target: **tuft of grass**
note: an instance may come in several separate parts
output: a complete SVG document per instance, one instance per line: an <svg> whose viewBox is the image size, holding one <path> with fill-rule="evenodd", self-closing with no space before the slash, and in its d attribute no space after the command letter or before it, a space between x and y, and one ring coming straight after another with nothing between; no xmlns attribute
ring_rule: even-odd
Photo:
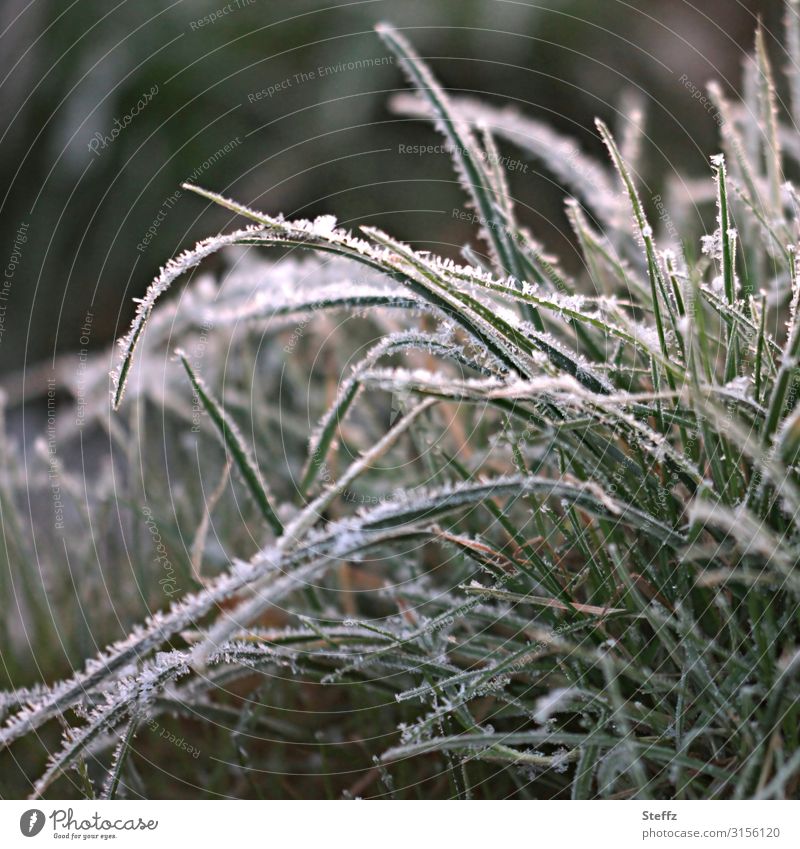
<svg viewBox="0 0 800 849"><path fill-rule="evenodd" d="M611 166L591 160L557 135L516 114L449 97L399 32L383 24L377 29L417 91L394 100L394 108L432 121L451 149L457 173L482 222L485 258L470 246L465 264L418 251L372 226L348 233L330 216L292 222L189 185L199 197L249 221L248 226L207 240L164 267L141 302L114 374L113 405L120 410L127 385L140 421L151 406L170 418L176 442L189 425L192 398L167 364L161 395L149 370L175 334L188 351L199 330L219 344L199 365L179 350L197 406L194 450L223 475L209 510L192 486L177 495L176 531L193 522L205 580L190 576L181 595L59 684L3 693L2 747L20 746L56 718L67 724L64 739L32 789L42 796L77 768L108 795L152 793L141 731L177 716L191 729L203 720L241 794L280 795L282 788L254 785L254 775L293 770L315 745L335 782L326 793L558 798L790 798L800 790L799 446L800 330L796 193L784 174L798 168L796 130L781 113L762 35L757 38L752 102L739 109L711 90L724 115L723 152L712 156L702 203L716 203L716 228L695 252L688 228L678 246L654 231L624 153L637 147L637 129L619 146L605 124L597 123ZM547 163L576 189L567 211L586 270L573 280L518 221L497 153L496 138L508 139ZM163 297L172 283L211 254L236 247L312 252L316 260L251 264L242 286L195 283L179 312ZM360 357L335 393L327 391L339 372L304 372L303 336L335 310L361 322ZM217 449L220 438L253 501L217 520L229 552L215 558L207 546L209 515L228 479ZM322 732L349 754L344 768L300 719L297 692L306 688L329 723ZM305 384L320 423L300 431L297 394ZM269 354L294 327L284 363ZM797 54L797 29L789 3L789 47ZM0 495L13 512L13 486L5 480ZM113 420L111 435L138 458ZM745 123L753 113L763 116L757 135ZM360 731L364 742L349 747L340 741ZM341 333L341 363L351 340ZM789 82L796 110L796 68Z"/></svg>

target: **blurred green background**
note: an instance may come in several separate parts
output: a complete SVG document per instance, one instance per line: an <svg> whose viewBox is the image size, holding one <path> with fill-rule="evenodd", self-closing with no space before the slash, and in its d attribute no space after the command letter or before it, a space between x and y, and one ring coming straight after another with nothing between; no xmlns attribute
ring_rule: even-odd
<svg viewBox="0 0 800 849"><path fill-rule="evenodd" d="M87 311L92 314L89 348L100 349L127 327L135 297L169 256L227 223L227 217L177 188L186 178L273 212L309 216L332 211L352 227L367 220L419 245L434 231L453 246L471 238L469 224L451 218L464 201L444 155L416 156L400 153L399 144L438 140L432 130L389 114L385 106L389 92L403 86L400 70L391 64L371 28L382 18L402 27L448 88L479 94L497 105L508 101L576 137L583 149L602 155L591 121L596 114L618 126L626 92L638 93L647 109L648 176L655 184L675 166L700 175L707 172L707 155L716 151L716 125L681 78L700 88L716 77L730 93L739 89L743 59L759 15L779 65L780 0L669 0L590 0L394 0L362 0L338 3L259 0L184 0L180 2L85 0L4 0L0 8L0 108L3 266L14 253L15 233L28 224L8 295L0 355L0 370L15 373L59 352L82 348ZM564 248L563 194L533 162L526 173L512 174L512 190L528 210L527 221L541 241L555 249Z"/></svg>

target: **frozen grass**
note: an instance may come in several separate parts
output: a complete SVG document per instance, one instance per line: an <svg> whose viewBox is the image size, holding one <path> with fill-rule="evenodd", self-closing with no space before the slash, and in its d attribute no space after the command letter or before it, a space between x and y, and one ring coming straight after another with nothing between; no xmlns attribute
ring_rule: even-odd
<svg viewBox="0 0 800 849"><path fill-rule="evenodd" d="M561 798L780 798L797 796L800 772L798 511L800 507L798 373L800 349L797 194L784 175L797 170L798 36L790 3L791 109L782 111L760 35L751 74L752 103L734 104L712 89L726 122L708 173L717 207L716 228L695 251L688 228L682 244L669 244L653 229L635 183L636 127L621 148L599 122L611 166L589 160L569 142L523 116L449 98L401 35L387 25L377 31L403 67L416 94L394 99L394 108L433 121L452 149L455 168L480 220L486 256L468 247L463 265L412 249L371 226L349 234L330 216L303 222L268 215L196 187L187 187L245 220L243 228L207 240L166 266L147 293L118 356L112 399L123 420L95 413L126 462L98 473L96 503L120 505L128 556L150 563L136 504L151 504L175 553L180 596L57 685L3 694L2 746L26 748L24 770L32 770L34 743L57 718L66 732L35 784L34 792L151 795L201 792L259 795L420 795ZM507 139L545 161L576 195L567 211L587 271L573 281L518 222L493 137ZM155 414L174 469L204 452L202 490L193 471L145 494L135 472L144 465ZM176 301L160 299L175 280L214 252L246 245L245 263L219 286L202 276ZM328 371L305 370L316 326L334 314L354 316ZM152 733L168 725L217 758L180 759ZM317 260L255 263L249 253L272 247L313 252ZM41 612L31 574L23 577L29 623ZM4 474L3 502L13 518L17 481L10 466ZM317 429L302 433L303 392L317 409ZM185 350L165 365L163 351L177 340ZM344 379L336 369L360 350Z"/></svg>

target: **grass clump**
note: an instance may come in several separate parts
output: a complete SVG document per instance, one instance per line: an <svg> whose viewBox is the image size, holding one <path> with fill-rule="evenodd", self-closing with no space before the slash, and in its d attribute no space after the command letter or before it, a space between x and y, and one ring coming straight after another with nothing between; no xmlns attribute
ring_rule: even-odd
<svg viewBox="0 0 800 849"><path fill-rule="evenodd" d="M510 796L545 798L784 798L796 795L800 770L798 511L800 507L798 195L783 175L797 169L796 114L781 112L763 41L757 40L752 104L733 104L711 89L723 116L722 151L708 162L717 218L698 255L688 226L680 245L655 232L637 186L636 167L605 125L597 123L611 166L585 158L549 129L543 145L535 121L447 95L399 32L381 25L379 35L398 58L416 92L393 100L395 110L432 120L451 148L457 173L481 223L486 255L467 247L463 264L413 249L372 226L348 233L331 217L294 221L263 213L195 186L186 187L249 223L227 235L210 238L166 266L141 302L114 375L113 405L160 406L186 431L192 396L202 417L195 439L223 479L203 514L181 488L174 496L193 525L191 588L60 684L6 694L2 746L18 746L56 718L68 727L33 790L39 796L74 767L107 793L151 794L142 737L159 723L208 724L205 746L218 747L240 794ZM547 161L575 194L566 209L586 270L573 280L519 221L498 159L495 136ZM233 246L311 251L317 260L252 263L241 288L193 285L183 316L161 298L174 280L213 253ZM304 335L333 313L350 315L363 328L340 349L356 362L332 394L339 373L302 372ZM205 321L226 344L200 368L184 350L164 371L168 390L158 396L147 373L165 337L188 348ZM227 546L239 555L214 559L208 539L210 517L224 489L237 494L238 538ZM327 775L326 782L300 779L293 791L258 776L296 769ZM295 428L304 383L320 422L309 434ZM191 776L213 792L231 780L199 759ZM270 353L293 325L300 343L285 345L285 363ZM316 739L304 711L325 727ZM760 133L751 133L752 111L761 116ZM269 390L278 373L289 390Z"/></svg>

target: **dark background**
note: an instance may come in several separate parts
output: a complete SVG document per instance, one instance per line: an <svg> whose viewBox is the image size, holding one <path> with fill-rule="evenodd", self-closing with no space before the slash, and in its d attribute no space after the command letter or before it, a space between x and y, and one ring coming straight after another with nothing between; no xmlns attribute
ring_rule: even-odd
<svg viewBox="0 0 800 849"><path fill-rule="evenodd" d="M449 216L464 200L445 156L414 157L398 153L398 144L438 141L432 129L391 116L385 106L388 93L404 85L399 69L393 65L331 74L301 83L293 77L326 65L388 55L371 28L383 18L403 29L448 88L481 94L494 104L514 100L523 110L576 137L584 150L602 155L591 121L596 114L619 126L617 111L627 91L639 92L647 108L647 175L654 185L675 167L700 175L708 173L707 156L716 151L716 124L679 80L684 73L699 88L715 77L730 94L739 90L741 66L761 15L776 66L782 64L777 39L782 37L780 0L703 0L691 3L680 0L545 0L365 0L343 3L232 0L230 11L213 24L197 27L198 19L227 5L221 0L121 0L2 0L0 7L0 214L3 268L11 254L18 227L28 223L28 235L7 301L5 334L0 345L0 371L17 373L61 351L77 350L87 310L93 314L90 348L99 349L126 329L133 303L169 256L222 226L229 217L184 192L163 216L157 234L142 252L136 246L184 179L233 139L235 146L199 175L196 182L272 212L309 216L332 211L352 227L367 220L420 245L432 234L453 245L471 238L470 226ZM532 209L524 217L548 247L564 248L563 194L533 162L527 173L512 175L512 191ZM108 134L154 85L159 91L109 146L94 153L87 146L95 133ZM289 87L254 102L247 96L287 79Z"/></svg>

